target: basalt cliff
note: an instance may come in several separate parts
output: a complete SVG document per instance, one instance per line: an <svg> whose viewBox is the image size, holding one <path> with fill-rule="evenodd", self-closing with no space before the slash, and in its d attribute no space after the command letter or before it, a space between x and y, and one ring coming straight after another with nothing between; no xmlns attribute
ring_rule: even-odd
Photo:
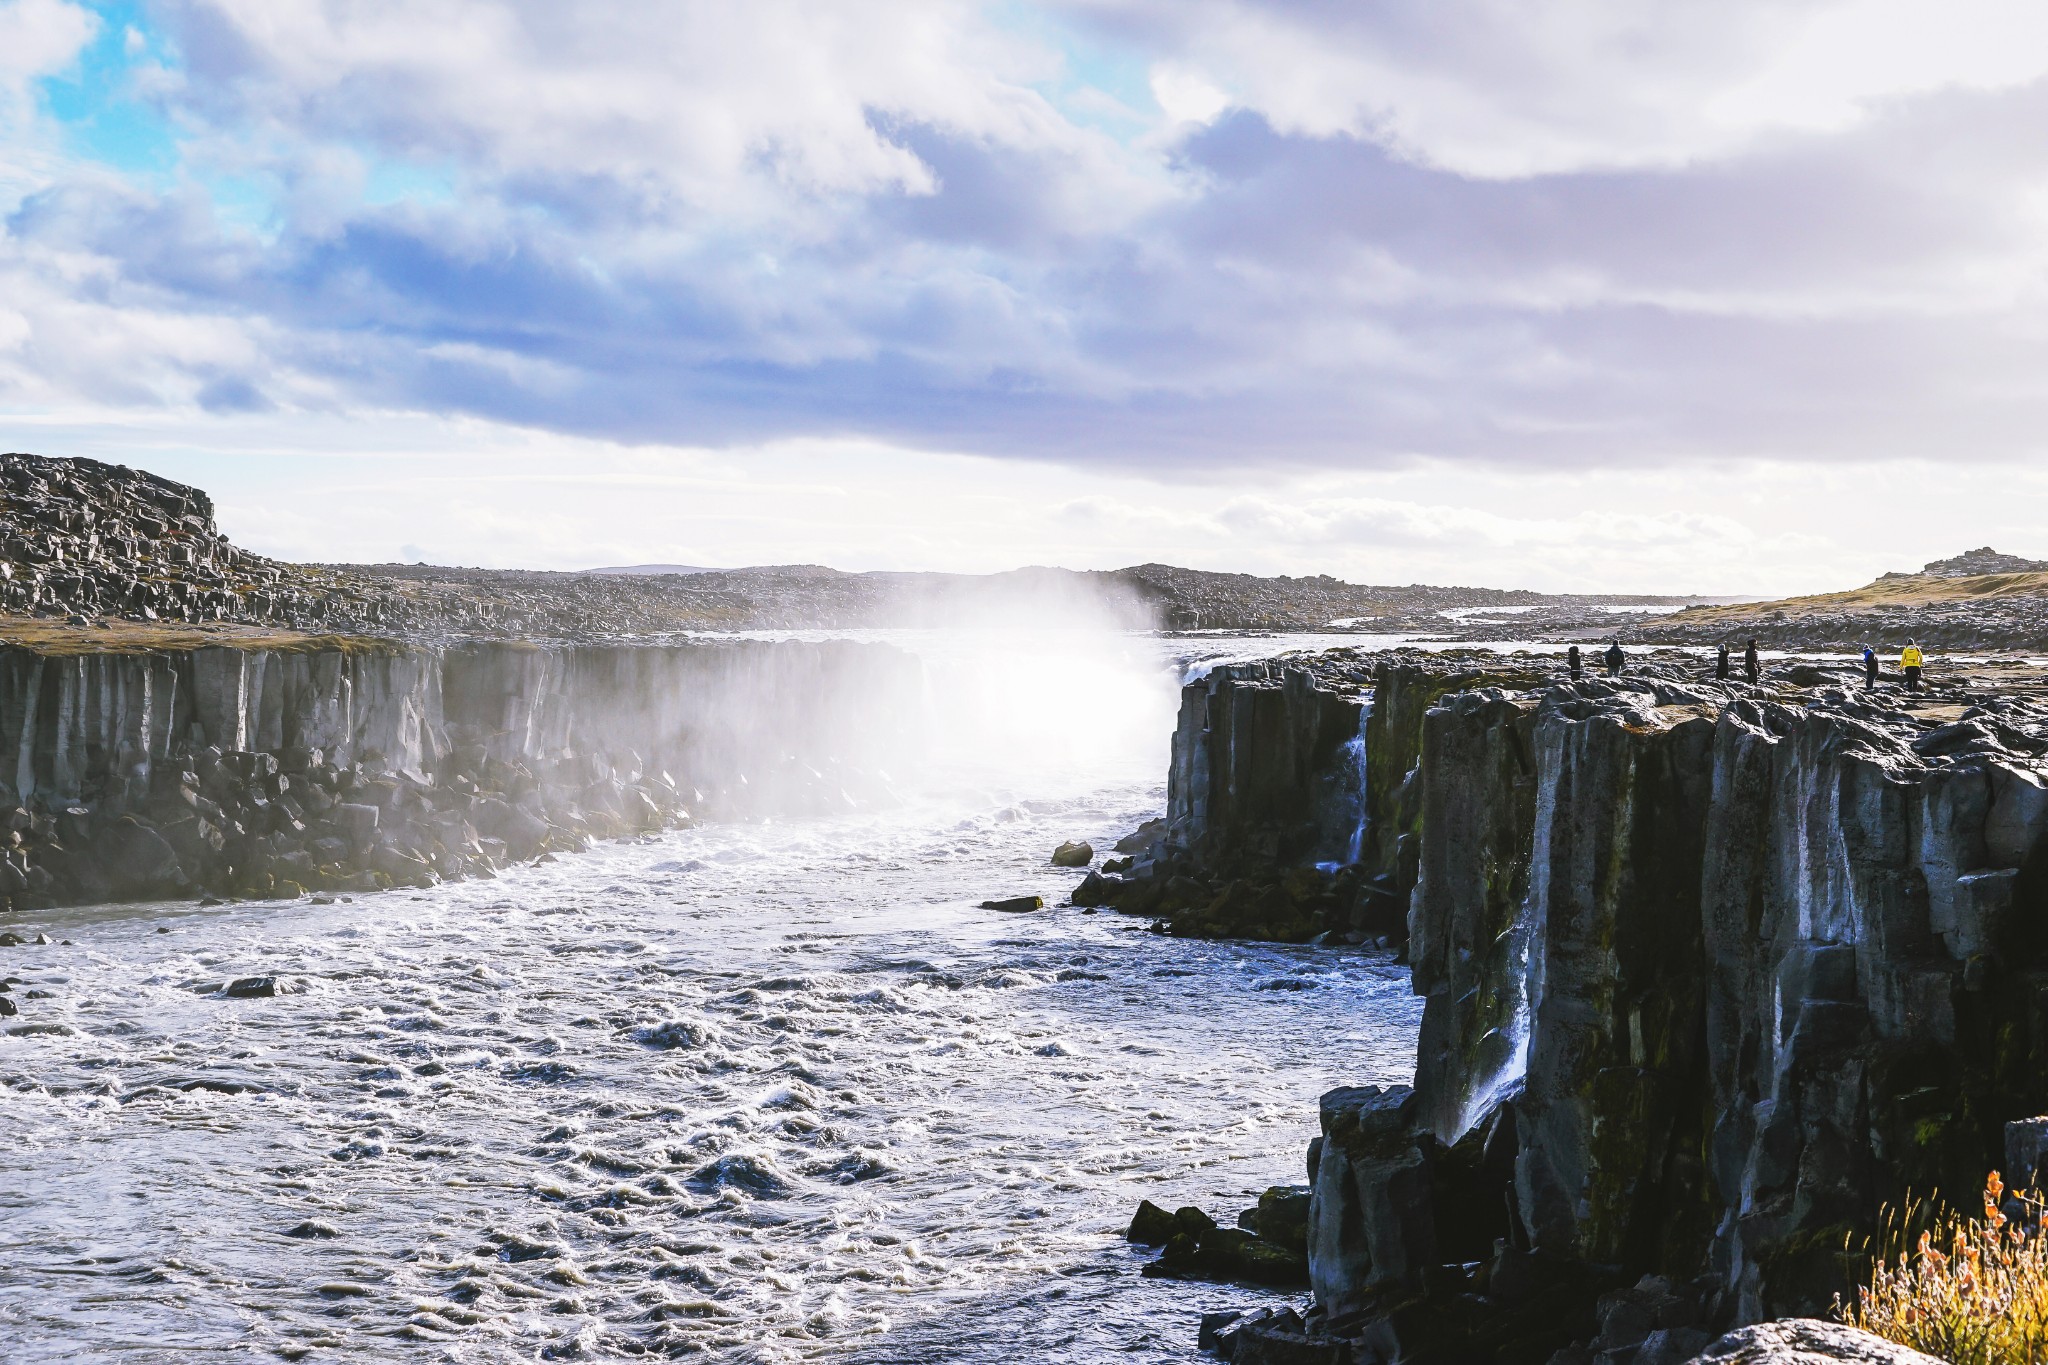
<svg viewBox="0 0 2048 1365"><path fill-rule="evenodd" d="M923 682L913 659L881 646L730 641L633 648L480 644L449 648L329 640L281 647L238 646L67 654L0 648L0 905L15 909L110 900L363 891L490 873L508 863L710 815L797 813L842 808L868 794L911 741L910 719Z"/></svg>
<svg viewBox="0 0 2048 1365"><path fill-rule="evenodd" d="M1932 695L1861 687L1811 664L1751 686L1711 681L1685 656L1638 659L1620 679L1570 679L1547 662L1337 654L1217 672L1188 686L1174 744L1171 824L1160 843L1100 897L1173 918L1213 914L1225 894L1264 905L1291 938L1304 928L1357 940L1391 923L1425 1006L1413 1086L1332 1091L1306 1159L1312 1310L1210 1324L1208 1339L1237 1361L1685 1362L1729 1326L1820 1310L1851 1286L1882 1206L1914 1195L1971 1198L1990 1168L2033 1179L2033 1147L2006 1154L2007 1126L2048 1110L2048 708L2039 673L2020 667L1949 679Z"/></svg>

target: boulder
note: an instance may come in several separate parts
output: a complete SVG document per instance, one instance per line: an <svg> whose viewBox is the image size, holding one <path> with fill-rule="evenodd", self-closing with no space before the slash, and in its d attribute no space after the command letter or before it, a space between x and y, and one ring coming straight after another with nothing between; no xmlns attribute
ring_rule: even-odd
<svg viewBox="0 0 2048 1365"><path fill-rule="evenodd" d="M1034 895L981 902L979 908L1009 913L1025 913L1041 910L1044 905L1043 898Z"/></svg>
<svg viewBox="0 0 2048 1365"><path fill-rule="evenodd" d="M1147 1201L1142 1204L1125 1236L1133 1242L1163 1247L1161 1258L1143 1268L1146 1276L1247 1282L1279 1287L1296 1287L1307 1282L1307 1264L1300 1248L1273 1243L1244 1228L1223 1228L1199 1208L1188 1205L1170 1213Z"/></svg>
<svg viewBox="0 0 2048 1365"><path fill-rule="evenodd" d="M1094 850L1092 845L1086 842L1067 841L1062 843L1054 850L1050 862L1055 866L1072 868L1085 867L1094 859Z"/></svg>
<svg viewBox="0 0 2048 1365"><path fill-rule="evenodd" d="M1162 840L1167 832L1167 822L1163 817L1146 821L1136 830L1118 839L1114 845L1114 851L1120 854L1135 854L1147 852Z"/></svg>
<svg viewBox="0 0 2048 1365"><path fill-rule="evenodd" d="M1106 876L1099 871L1091 871L1070 895L1072 905L1083 907L1098 907L1115 903L1127 884L1118 878Z"/></svg>
<svg viewBox="0 0 2048 1365"><path fill-rule="evenodd" d="M1173 1215L1148 1199L1141 1202L1125 1235L1127 1240L1135 1244L1162 1247L1168 1242L1177 1230Z"/></svg>
<svg viewBox="0 0 2048 1365"><path fill-rule="evenodd" d="M1262 1193L1257 1206L1242 1213L1238 1225L1279 1246L1293 1248L1306 1255L1308 1221L1313 1188L1306 1185L1273 1186Z"/></svg>
<svg viewBox="0 0 2048 1365"><path fill-rule="evenodd" d="M1835 1365L1844 1361L1856 1365L1944 1365L1936 1358L1847 1326L1815 1319L1790 1319L1748 1326L1725 1335L1694 1358L1691 1365Z"/></svg>
<svg viewBox="0 0 2048 1365"><path fill-rule="evenodd" d="M382 814L378 806L358 803L341 803L334 806L330 816L341 835L357 850L365 850L375 842Z"/></svg>
<svg viewBox="0 0 2048 1365"><path fill-rule="evenodd" d="M131 815L113 821L98 844L101 868L114 895L126 898L183 894L191 884L173 848L159 832L144 825Z"/></svg>

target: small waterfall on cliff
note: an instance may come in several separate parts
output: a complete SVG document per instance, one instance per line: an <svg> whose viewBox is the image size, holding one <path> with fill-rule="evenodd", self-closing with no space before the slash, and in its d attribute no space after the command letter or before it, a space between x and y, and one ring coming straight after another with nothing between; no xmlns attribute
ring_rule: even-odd
<svg viewBox="0 0 2048 1365"><path fill-rule="evenodd" d="M1347 848L1345 865L1355 865L1362 857L1368 817L1367 785L1368 757L1366 738L1367 728L1373 709L1372 697L1368 695L1361 704L1357 735L1344 746L1346 755L1356 776L1357 790L1357 816Z"/></svg>
<svg viewBox="0 0 2048 1365"><path fill-rule="evenodd" d="M1520 908L1508 930L1496 941L1494 951L1506 954L1504 1019L1481 1038L1471 1088L1461 1109L1458 1128L1460 1136L1480 1124L1498 1105L1519 1091L1527 1074L1532 987L1530 976L1531 927L1526 905Z"/></svg>
<svg viewBox="0 0 2048 1365"><path fill-rule="evenodd" d="M1363 858L1368 819L1367 781L1368 759L1366 739L1367 726L1372 713L1372 697L1369 693L1361 700L1357 733L1342 746L1343 761L1336 766L1341 789L1335 808L1349 817L1348 828L1341 860L1318 862L1318 869L1333 873L1343 867L1356 865Z"/></svg>

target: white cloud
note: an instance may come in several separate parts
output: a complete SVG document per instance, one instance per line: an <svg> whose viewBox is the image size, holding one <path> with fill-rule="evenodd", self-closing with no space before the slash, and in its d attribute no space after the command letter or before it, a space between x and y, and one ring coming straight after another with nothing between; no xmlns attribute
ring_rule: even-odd
<svg viewBox="0 0 2048 1365"><path fill-rule="evenodd" d="M1720 3L1619 4L1609 0L1404 0L1356 6L1217 0L1071 0L1075 10L1143 33L1284 131L1312 136L1355 135L1382 141L1428 164L1476 176L1512 176L1601 168L1683 164L1741 150L1764 135L1789 131L1844 132L1898 98L1948 89L1995 90L2026 84L2048 73L2048 11L2030 0L1957 0L1938 6L1918 0L1724 0Z"/></svg>
<svg viewBox="0 0 2048 1365"><path fill-rule="evenodd" d="M1208 123L1230 106L1230 96L1200 71L1173 63L1160 63L1151 70L1148 85L1154 98L1168 118L1176 123Z"/></svg>
<svg viewBox="0 0 2048 1365"><path fill-rule="evenodd" d="M546 0L379 0L187 0L190 60L241 122L266 119L298 136L364 139L389 154L457 164L471 193L523 177L620 198L673 233L695 239L747 230L830 231L830 223L801 217L804 203L846 195L930 196L941 187L938 174L905 141L904 127L927 126L970 141L1058 152L1060 176L1117 174L1104 139L1068 124L1031 86L1050 56L991 26L981 6L962 0L906 0L884 6L832 7L786 0L705 0L682 7L595 0L569 7Z"/></svg>
<svg viewBox="0 0 2048 1365"><path fill-rule="evenodd" d="M67 70L98 31L99 20L87 10L65 0L0 0L0 211L62 168L63 159L53 132L38 118L34 82Z"/></svg>
<svg viewBox="0 0 2048 1365"><path fill-rule="evenodd" d="M2016 474L2041 456L2048 404L2048 152L2031 133L2048 117L2048 52L2028 8L1963 0L1936 19L1900 0L1731 0L1726 4L1074 0L1056 8L1073 32L1017 24L1017 8L944 0L858 8L779 0L655 6L618 0L160 0L128 81L183 149L176 170L147 179L46 159L0 240L0 400L20 418L62 412L77 430L269 431L279 451L330 420L491 431L470 469L532 470L529 442L576 453L579 469L627 471L615 438L718 473L720 528L663 550L661 522L616 535L594 511L514 533L516 501L406 531L406 542L474 557L524 543L543 561L708 556L996 566L1015 543L1072 563L1191 557L1215 567L1642 587L1661 574L1727 590L1796 576L1824 553L1869 556L1855 535L1811 539L1777 509L1660 472L1956 466ZM95 20L58 0L0 0L20 97L75 56ZM256 524L306 529L280 551L365 554L384 521L293 512L304 477ZM816 441L858 446L861 479L825 493ZM1116 58L1118 96L1065 89ZM1589 543L1626 557L1625 579L1573 551ZM1159 117L1134 129L1129 101L1148 83ZM439 467L427 442L393 478ZM1552 497L1579 469L1608 475ZM1904 507L1852 489L1856 507Z"/></svg>
<svg viewBox="0 0 2048 1365"><path fill-rule="evenodd" d="M98 18L82 7L63 0L8 0L0 5L0 88L18 97L22 87L31 79L59 72L69 66L99 29Z"/></svg>

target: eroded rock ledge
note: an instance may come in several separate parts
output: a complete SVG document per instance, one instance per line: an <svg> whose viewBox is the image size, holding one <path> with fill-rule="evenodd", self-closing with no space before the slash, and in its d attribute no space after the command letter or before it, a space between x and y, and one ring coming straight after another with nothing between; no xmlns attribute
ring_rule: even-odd
<svg viewBox="0 0 2048 1365"><path fill-rule="evenodd" d="M1861 1270L1856 1248L1884 1202L1946 1190L1968 1197L2000 1162L2005 1124L2048 1110L2048 714L2033 673L1959 679L1936 696L1857 692L1816 668L1756 689L1702 681L1695 661L1658 660L1617 681L1533 676L1541 667L1348 658L1202 683L1201 721L1176 742L1173 857L1212 867L1325 858L1330 830L1363 807L1350 876L1372 895L1403 898L1415 989L1426 999L1414 1087L1332 1092L1313 1151L1309 1251L1317 1307L1298 1328L1329 1359L1428 1361L1685 1361L1730 1325L1824 1310ZM1330 797L1345 706L1355 716L1371 681L1361 802Z"/></svg>

